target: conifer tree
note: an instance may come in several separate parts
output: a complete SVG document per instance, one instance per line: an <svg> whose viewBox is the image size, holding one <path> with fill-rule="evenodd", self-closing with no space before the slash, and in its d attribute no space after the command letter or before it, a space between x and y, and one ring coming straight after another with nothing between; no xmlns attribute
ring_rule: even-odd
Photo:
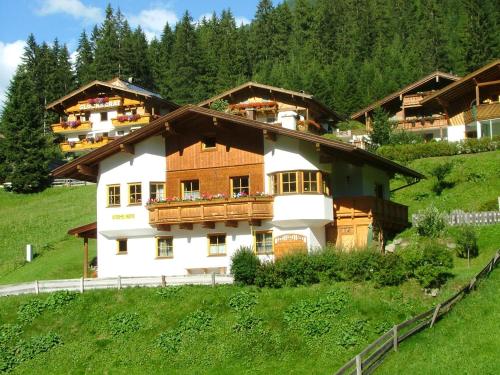
<svg viewBox="0 0 500 375"><path fill-rule="evenodd" d="M120 66L119 52L120 47L117 22L113 13L112 7L109 4L106 9L106 14L105 19L98 33L92 33L95 40L95 46L94 59L96 79L103 80L107 80L119 76Z"/></svg>
<svg viewBox="0 0 500 375"><path fill-rule="evenodd" d="M75 65L76 77L77 85L81 86L95 79L94 63L94 59L92 45L87 36L85 29L81 35L79 41L77 49L77 53Z"/></svg>

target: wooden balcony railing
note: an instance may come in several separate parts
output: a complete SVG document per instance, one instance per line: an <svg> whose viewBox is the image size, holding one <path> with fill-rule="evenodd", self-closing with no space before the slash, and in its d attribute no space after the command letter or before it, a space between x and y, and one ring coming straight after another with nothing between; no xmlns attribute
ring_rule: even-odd
<svg viewBox="0 0 500 375"><path fill-rule="evenodd" d="M92 122L88 121L68 121L63 123L59 123L51 125L52 131L55 133L68 133L78 131L87 130L91 130L92 126Z"/></svg>
<svg viewBox="0 0 500 375"><path fill-rule="evenodd" d="M476 107L476 109L470 109L464 112L464 119L465 125L469 124L476 120L477 121L493 119L500 118L500 102L495 102L488 104L482 104Z"/></svg>
<svg viewBox="0 0 500 375"><path fill-rule="evenodd" d="M151 120L151 116L148 114L145 115L129 116L124 115L120 115L119 114L117 118L112 119L112 125L115 127L127 126L136 125L143 125L148 124Z"/></svg>
<svg viewBox="0 0 500 375"><path fill-rule="evenodd" d="M169 202L152 204L148 206L149 214L149 221L151 225L193 224L198 223L227 221L260 220L269 220L273 218L273 197L248 197L244 198L191 201Z"/></svg>
<svg viewBox="0 0 500 375"><path fill-rule="evenodd" d="M403 105L406 107L418 106L420 105L420 101L423 99L424 95L420 94L415 94L413 95L407 95L403 97Z"/></svg>
<svg viewBox="0 0 500 375"><path fill-rule="evenodd" d="M405 130L423 129L430 128L435 128L444 127L448 126L448 122L446 116L442 116L438 117L425 117L413 119L408 118L404 120L398 122L397 127L398 129Z"/></svg>
<svg viewBox="0 0 500 375"><path fill-rule="evenodd" d="M375 220L404 227L408 225L408 207L404 205L371 196L361 196L357 197L351 197L337 198L333 200L334 208L334 215L336 220L344 218L369 217L373 217Z"/></svg>
<svg viewBox="0 0 500 375"><path fill-rule="evenodd" d="M90 140L86 140L71 142L64 142L60 144L61 150L64 152L70 152L86 150L90 150L98 148L112 141L114 138L106 137L102 137L102 139L92 141Z"/></svg>

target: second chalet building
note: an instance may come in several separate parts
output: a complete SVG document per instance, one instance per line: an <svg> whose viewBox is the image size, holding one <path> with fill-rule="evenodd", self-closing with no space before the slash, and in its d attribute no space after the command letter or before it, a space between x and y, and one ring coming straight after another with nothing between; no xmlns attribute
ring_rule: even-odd
<svg viewBox="0 0 500 375"><path fill-rule="evenodd" d="M226 273L230 271L231 257L240 246L250 247L263 259L272 259L294 251L314 250L330 243L348 248L383 241L385 235L401 230L408 225L407 207L390 201L389 181L396 173L418 180L424 176L415 171L345 143L329 140L318 135L336 122L336 115L310 96L262 85L247 84L222 96L230 104L226 112L205 108L222 97L213 98L197 106L185 106L155 120L146 126L118 139L55 170L55 177L67 177L97 182L97 222L72 229L70 233L85 238L97 238L98 276L179 275L213 272Z"/></svg>
<svg viewBox="0 0 500 375"><path fill-rule="evenodd" d="M61 137L60 147L63 152L75 152L80 151L84 152L96 149L108 143L115 138L126 135L148 124L156 118L178 108L178 105L163 99L160 95L125 81L116 78L109 81L93 81L50 104L46 108L59 114L60 118L58 123L52 125L52 131Z"/></svg>
<svg viewBox="0 0 500 375"><path fill-rule="evenodd" d="M366 123L367 130L371 129L374 108L381 107L387 111L396 123L398 129L422 134L426 140L432 139L453 141L459 141L469 138L475 138L492 137L500 134L500 60L496 60L462 78L440 72L436 72L376 102L352 115L351 119Z"/></svg>

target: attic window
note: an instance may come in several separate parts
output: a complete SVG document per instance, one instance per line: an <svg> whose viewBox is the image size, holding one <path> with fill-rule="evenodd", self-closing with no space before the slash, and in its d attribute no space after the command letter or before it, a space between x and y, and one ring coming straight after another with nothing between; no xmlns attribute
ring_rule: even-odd
<svg viewBox="0 0 500 375"><path fill-rule="evenodd" d="M215 149L216 147L216 137L214 136L210 136L208 137L204 137L202 141L202 149L204 150L211 149Z"/></svg>

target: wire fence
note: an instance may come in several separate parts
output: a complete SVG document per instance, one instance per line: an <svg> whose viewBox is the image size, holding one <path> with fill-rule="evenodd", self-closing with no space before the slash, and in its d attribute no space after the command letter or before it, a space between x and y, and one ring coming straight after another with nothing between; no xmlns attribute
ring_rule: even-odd
<svg viewBox="0 0 500 375"><path fill-rule="evenodd" d="M181 285L209 285L213 286L223 284L233 284L233 277L230 275L222 275L213 273L211 274L172 276L132 277L98 278L85 278L76 279L35 281L17 284L5 285L0 286L0 297L12 295L31 294L35 294L65 290L70 291L77 291L83 293L88 290L105 289L120 289L130 287L155 287Z"/></svg>
<svg viewBox="0 0 500 375"><path fill-rule="evenodd" d="M494 256L482 270L472 278L470 282L445 301L430 309L418 315L395 326L375 340L338 370L335 375L350 374L371 374L380 364L388 353L392 350L397 351L400 343L420 331L433 326L439 318L448 313L456 303L458 303L465 295L474 290L478 282L489 274L500 261L500 250L498 250Z"/></svg>

